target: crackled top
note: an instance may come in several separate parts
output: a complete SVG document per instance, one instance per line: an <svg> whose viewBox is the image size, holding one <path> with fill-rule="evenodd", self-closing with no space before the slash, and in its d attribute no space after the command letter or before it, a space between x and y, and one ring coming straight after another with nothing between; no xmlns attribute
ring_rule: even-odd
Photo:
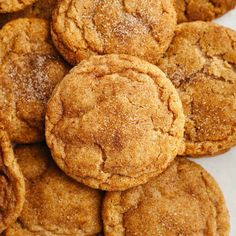
<svg viewBox="0 0 236 236"><path fill-rule="evenodd" d="M179 23L189 21L194 21L199 20L206 21L210 21L222 15L236 6L236 0L175 0L175 6L177 13L178 24Z"/></svg>
<svg viewBox="0 0 236 236"><path fill-rule="evenodd" d="M176 156L182 140L184 121L181 102L176 91L171 83L157 67L137 58L129 56L112 54L105 56L95 56L86 61L82 62L69 73L58 86L49 102L46 117L46 139L56 162L68 175L92 187L96 188L113 190L118 189L125 189L147 181L152 176L157 175L164 170L172 159Z"/></svg>
<svg viewBox="0 0 236 236"><path fill-rule="evenodd" d="M106 194L103 206L103 214L104 232L106 236L145 235L151 236L164 235L183 235L194 236L194 235L203 236L210 235L229 236L229 217L222 193L214 179L200 166L186 159L176 159L166 171L159 176L144 185L139 186L123 192L111 192Z"/></svg>
<svg viewBox="0 0 236 236"><path fill-rule="evenodd" d="M38 0L1 0L0 3L0 13L5 13L18 11L22 9L23 9L29 5L30 5L37 1Z"/></svg>
<svg viewBox="0 0 236 236"><path fill-rule="evenodd" d="M182 101L186 117L185 133L186 147L185 155L197 156L198 155L210 155L219 153L225 151L236 144L236 49L236 32L211 23L203 22L194 22L182 24L178 26L174 37L170 47L159 63L160 68L165 72L172 81L178 90Z"/></svg>
<svg viewBox="0 0 236 236"><path fill-rule="evenodd" d="M102 231L100 216L102 197L101 192L89 188L78 183L64 174L52 161L48 148L43 144L36 144L34 145L28 145L17 146L15 149L15 155L21 168L26 181L26 200L21 214L17 221L6 232L6 236L15 236L19 235L30 236L48 235L53 236L60 236L64 235L73 236L95 236Z"/></svg>
<svg viewBox="0 0 236 236"><path fill-rule="evenodd" d="M3 123L10 136L11 140L18 143L30 143L39 141L44 138L44 120L46 104L55 86L64 76L67 71L67 67L57 54L50 41L49 30L49 25L47 21L40 19L33 19L23 18L7 23L0 31L0 122Z"/></svg>
<svg viewBox="0 0 236 236"><path fill-rule="evenodd" d="M155 64L167 48L171 40L176 24L176 14L172 0L105 0L63 0L58 2L53 14L52 29L52 35L55 45L64 57L72 64L76 64L82 60L87 58L92 55L100 55L113 53L122 54L127 54L139 57Z"/></svg>
<svg viewBox="0 0 236 236"><path fill-rule="evenodd" d="M0 125L0 234L8 227L14 222L19 215L22 209L25 195L25 186L23 176L15 159L11 145L11 144L6 133Z"/></svg>

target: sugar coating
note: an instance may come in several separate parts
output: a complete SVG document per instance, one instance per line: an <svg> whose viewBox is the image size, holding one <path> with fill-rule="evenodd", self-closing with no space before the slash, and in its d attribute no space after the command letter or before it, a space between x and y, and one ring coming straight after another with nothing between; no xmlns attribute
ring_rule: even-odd
<svg viewBox="0 0 236 236"><path fill-rule="evenodd" d="M193 22L181 24L177 27L173 40L168 50L160 61L159 66L168 76L176 87L180 95L183 105L186 117L185 134L185 139L186 149L184 155L196 156L207 155L212 155L223 152L227 150L236 144L236 43L236 33L229 29L207 22Z"/></svg>
<svg viewBox="0 0 236 236"><path fill-rule="evenodd" d="M55 86L66 74L68 69L66 65L55 51L50 41L49 30L49 25L47 21L41 19L31 18L22 18L8 23L1 29L0 34L0 121L9 133L12 141L19 143L30 143L40 141L44 139L44 117L47 102Z"/></svg>
<svg viewBox="0 0 236 236"><path fill-rule="evenodd" d="M15 155L23 173L26 183L26 200L22 211L16 223L6 230L6 236L15 236L19 235L30 236L48 235L53 236L61 235L76 236L94 236L99 234L102 229L100 215L102 200L102 193L96 190L92 189L80 184L67 176L58 168L52 160L48 149L45 144L36 144L32 145L19 145L14 149Z"/></svg>
<svg viewBox="0 0 236 236"><path fill-rule="evenodd" d="M229 214L222 193L214 179L200 166L186 159L177 159L170 165L167 170L157 177L145 184L122 192L112 192L106 193L103 205L103 210L104 236L144 235L152 236L163 235L214 235L229 236Z"/></svg>
<svg viewBox="0 0 236 236"><path fill-rule="evenodd" d="M119 0L110 0L106 1L98 0L63 0L58 2L54 10L52 22L52 37L55 45L60 52L69 63L76 64L82 60L87 58L92 55L101 55L113 53L133 55L139 57L155 64L163 53L167 48L171 40L176 24L176 14L172 0L133 0L127 0L123 1Z"/></svg>
<svg viewBox="0 0 236 236"><path fill-rule="evenodd" d="M14 85L14 94L17 99L22 99L28 101L33 101L37 100L46 103L55 85L50 80L49 76L48 65L56 60L56 58L54 58L50 55L25 54L21 59L20 64L21 65L17 65L17 63L9 65L8 73L8 77L14 82L13 87ZM29 71L30 66L33 68Z"/></svg>
<svg viewBox="0 0 236 236"><path fill-rule="evenodd" d="M46 116L46 137L47 143L51 150L54 159L63 171L75 179L91 187L106 190L126 189L145 182L152 177L157 175L165 169L178 153L182 142L184 119L182 107L177 92L171 83L157 67L151 64L132 56L111 54L106 56L95 56L82 62L71 70L69 74L64 78L54 91L53 95L49 101Z"/></svg>

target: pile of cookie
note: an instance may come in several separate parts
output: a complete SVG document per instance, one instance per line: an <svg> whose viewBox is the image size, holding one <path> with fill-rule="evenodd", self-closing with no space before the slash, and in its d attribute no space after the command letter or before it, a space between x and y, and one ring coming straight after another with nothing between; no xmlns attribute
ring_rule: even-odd
<svg viewBox="0 0 236 236"><path fill-rule="evenodd" d="M229 236L229 216L222 192L213 178L200 166L185 158L215 155L226 151L236 144L236 32L207 21L214 19L235 7L236 0L203 1L164 0L0 0L0 228L0 234L7 236L90 236L94 235L119 236L153 236L186 235Z"/></svg>

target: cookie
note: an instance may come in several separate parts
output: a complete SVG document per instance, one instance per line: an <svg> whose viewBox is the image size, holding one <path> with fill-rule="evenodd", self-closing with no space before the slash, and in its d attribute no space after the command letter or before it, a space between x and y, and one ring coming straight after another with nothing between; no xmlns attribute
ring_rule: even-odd
<svg viewBox="0 0 236 236"><path fill-rule="evenodd" d="M35 0L27 0L21 1L23 0L1 0L0 3L0 13L14 12L23 9L29 5L30 5L37 1Z"/></svg>
<svg viewBox="0 0 236 236"><path fill-rule="evenodd" d="M7 23L0 31L0 121L5 127L9 134L12 141L19 143L30 143L40 141L44 139L44 120L46 104L55 86L64 76L68 70L67 65L60 58L50 42L49 29L49 25L47 21L40 19L32 19L24 18Z"/></svg>
<svg viewBox="0 0 236 236"><path fill-rule="evenodd" d="M102 229L100 216L102 199L102 194L97 190L91 189L78 183L67 176L61 171L57 167L52 161L49 150L47 148L45 144L37 144L33 145L22 145L15 148L15 155L21 168L26 181L26 200L21 214L16 223L6 230L6 236L39 236L46 235L55 236L59 235L78 236L94 236L101 232Z"/></svg>
<svg viewBox="0 0 236 236"><path fill-rule="evenodd" d="M38 1L37 1L33 4L20 11L19 11L12 13L0 14L0 28L5 24L10 21L19 18L23 18L25 17L32 18L34 17L43 18L47 20L51 20L52 11L56 3L56 0L40 0Z"/></svg>
<svg viewBox="0 0 236 236"><path fill-rule="evenodd" d="M103 205L103 219L105 236L142 235L154 236L159 235L186 235L190 236L197 235L229 235L229 217L225 202L222 193L214 179L200 166L186 159L176 159L166 171L159 176L144 185L139 186L123 192L111 192L106 194Z"/></svg>
<svg viewBox="0 0 236 236"><path fill-rule="evenodd" d="M13 151L7 133L3 129L1 125L0 130L0 234L8 227L15 222L21 211L23 206L25 194L25 185L24 181L23 176L15 159Z"/></svg>
<svg viewBox="0 0 236 236"><path fill-rule="evenodd" d="M123 1L119 0L109 0L105 1L99 0L63 0L59 1L53 13L52 30L52 37L55 45L66 60L72 64L76 64L82 60L94 55L101 55L114 53L131 55L139 57L155 64L163 53L167 48L173 35L176 25L176 13L172 0L127 0Z"/></svg>
<svg viewBox="0 0 236 236"><path fill-rule="evenodd" d="M111 54L104 56L94 56L87 60L83 61L70 72L55 89L48 105L46 116L46 137L47 143L51 150L54 159L63 171L75 179L93 188L98 188L104 190L123 190L140 184L163 171L174 158L179 150L182 143L184 120L181 101L173 85L156 66L132 56Z"/></svg>
<svg viewBox="0 0 236 236"><path fill-rule="evenodd" d="M233 31L212 23L204 22L193 22L191 23L185 23L178 26L174 37L170 47L159 63L160 68L166 73L178 90L182 101L186 117L185 136L186 149L183 155L192 156L213 155L224 152L236 144L236 70L236 33Z"/></svg>
<svg viewBox="0 0 236 236"><path fill-rule="evenodd" d="M235 7L236 5L236 0L219 0L215 1L207 0L175 0L175 6L177 13L177 17L178 23L190 21L195 21L199 20L206 21L210 21L224 14Z"/></svg>

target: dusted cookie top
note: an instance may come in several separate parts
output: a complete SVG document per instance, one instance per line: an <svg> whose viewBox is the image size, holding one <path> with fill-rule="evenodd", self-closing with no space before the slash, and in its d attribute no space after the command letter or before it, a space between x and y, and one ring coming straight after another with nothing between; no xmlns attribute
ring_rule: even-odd
<svg viewBox="0 0 236 236"><path fill-rule="evenodd" d="M199 20L206 21L210 21L222 15L236 6L236 0L213 0L215 1L209 0L175 0L175 6L177 13L178 22L194 21Z"/></svg>
<svg viewBox="0 0 236 236"><path fill-rule="evenodd" d="M46 104L55 86L64 76L68 69L63 62L58 56L53 47L50 41L49 32L49 26L47 22L41 19L29 19L25 18L10 22L3 27L0 31L0 123L3 123L10 136L11 140L18 143L30 143L39 141L44 139L44 120Z"/></svg>
<svg viewBox="0 0 236 236"><path fill-rule="evenodd" d="M21 168L26 181L26 200L21 214L16 223L11 226L6 232L6 236L43 236L47 235L54 236L66 236L96 236L102 229L100 217L102 195L99 191L91 189L78 183L66 176L63 172L58 169L51 159L49 151L45 145L41 144L30 145L24 145L15 147L15 154Z"/></svg>
<svg viewBox="0 0 236 236"><path fill-rule="evenodd" d="M27 6L37 1L37 0L1 0L0 3L0 13L2 13L13 12L18 11L25 8ZM39 0L40 1L42 0Z"/></svg>
<svg viewBox="0 0 236 236"><path fill-rule="evenodd" d="M213 155L225 151L236 144L236 53L236 32L219 26L212 23L202 22L180 24L175 32L175 36L168 50L164 56L160 61L159 66L165 72L172 81L178 90L182 101L186 117L185 133L186 147L185 155L195 156L200 155Z"/></svg>
<svg viewBox="0 0 236 236"><path fill-rule="evenodd" d="M0 125L0 234L8 227L13 223L14 223L16 219L19 215L22 209L25 195L25 185L24 181L23 176L15 159L11 145L11 144L6 133Z"/></svg>
<svg viewBox="0 0 236 236"><path fill-rule="evenodd" d="M0 28L9 21L14 19L26 17L34 17L43 18L49 20L51 20L52 11L56 3L56 0L41 0L37 1L33 4L20 11L14 12L15 13L0 14Z"/></svg>
<svg viewBox="0 0 236 236"><path fill-rule="evenodd" d="M144 185L139 186L123 192L111 192L106 194L103 206L103 219L105 236L127 236L146 235L150 236L165 235L185 235L189 236L202 235L210 235L229 236L229 218L228 213L222 193L214 179L200 166L186 159L176 159L166 171L159 176Z"/></svg>
<svg viewBox="0 0 236 236"><path fill-rule="evenodd" d="M140 184L163 171L174 158L179 150L182 142L184 119L181 102L173 85L159 69L153 65L134 57L123 55L113 55L95 56L83 61L70 72L56 88L49 102L46 117L46 138L54 159L63 171L75 179L91 187L106 190L126 189Z"/></svg>
<svg viewBox="0 0 236 236"><path fill-rule="evenodd" d="M55 45L67 61L75 65L82 60L87 58L92 55L101 55L115 53L122 54L127 54L139 57L155 64L167 48L171 40L176 24L176 14L172 0L105 0L63 0L58 2L53 15L52 35Z"/></svg>

